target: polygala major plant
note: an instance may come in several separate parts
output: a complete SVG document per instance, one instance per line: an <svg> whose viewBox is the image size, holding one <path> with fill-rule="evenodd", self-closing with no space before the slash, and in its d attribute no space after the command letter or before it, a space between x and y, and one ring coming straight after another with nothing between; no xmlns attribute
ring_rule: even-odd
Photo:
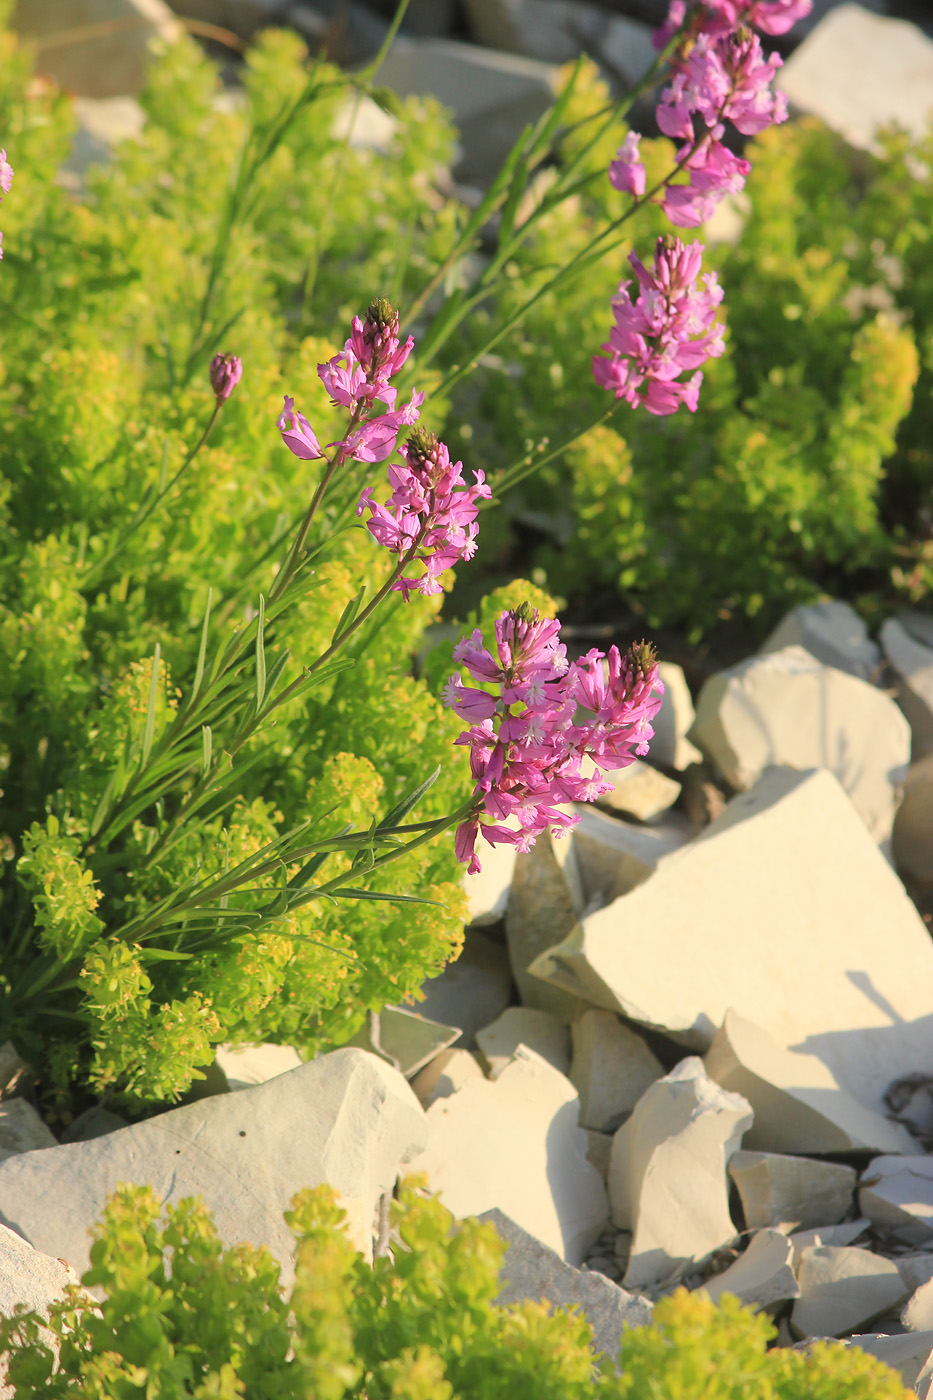
<svg viewBox="0 0 933 1400"><path fill-rule="evenodd" d="M54 181L56 100L31 95L26 67L9 66L0 82L21 83L8 143L24 177L17 139L48 172L16 206L3 273L16 312L3 322L18 375L0 388L10 427L0 522L10 549L1 579L11 606L0 622L0 759L8 768L0 1028L36 1066L53 1109L67 1116L90 1091L136 1111L186 1091L222 1040L287 1040L308 1052L349 1039L368 1011L410 995L457 950L463 916L462 865L479 872L484 842L528 849L543 832L564 833L576 820L565 808L608 791L607 774L646 752L663 690L649 643L569 658L556 619L518 583L493 620L494 638L475 630L454 649L455 674L438 699L408 662L458 565L476 555L485 507L560 450L527 453L490 482L478 467L469 483L443 438L453 390L470 366L449 364L454 334L551 209L568 206L586 173L572 159L523 223L516 219L522 193L559 138L575 132L587 150L627 112L635 94L600 116L595 138L568 116L574 83L513 151L476 212L462 223L410 203L411 239L401 266L394 219L377 278L401 288L353 317L343 347L290 331L327 275L325 201L312 177L316 159L335 190L357 157L327 132L349 81L320 61L308 68L273 34L249 58L249 120L216 111L209 67L183 44L166 53L143 97L152 129L91 179L92 200L70 204ZM670 170L648 181L633 133L625 136L608 178L632 203L546 283L558 294L619 242L635 210L661 211L676 227L693 227L748 168L723 145L724 122L755 132L785 115L752 25L777 33L801 4L675 4L643 90L666 76L658 117L683 143ZM657 240L652 271L632 253L639 291L633 303L624 282L613 305L615 325L593 372L614 400L662 416L697 407L703 363L723 350L716 276L701 273L701 247L666 233ZM371 152L354 191L399 210L423 181L428 122L402 151L411 178ZM500 246L483 271L437 305L436 293L498 212ZM303 211L280 212L299 188L319 218L313 246L290 247ZM347 304L346 227L332 249L332 308ZM478 358L534 310L540 288L495 326ZM153 267L170 269L165 284L198 288L194 303L157 299ZM205 177L192 153L209 131L220 164ZM373 82L381 56L354 83L387 103ZM402 334L396 300L407 306L418 336ZM9 193L13 171L0 151L0 190ZM44 129L28 104L50 101Z"/></svg>

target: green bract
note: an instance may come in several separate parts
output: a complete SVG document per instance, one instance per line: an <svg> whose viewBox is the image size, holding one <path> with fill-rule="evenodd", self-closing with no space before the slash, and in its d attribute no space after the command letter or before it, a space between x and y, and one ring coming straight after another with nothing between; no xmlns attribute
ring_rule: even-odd
<svg viewBox="0 0 933 1400"><path fill-rule="evenodd" d="M437 1198L423 1198L414 1179L403 1185L391 1216L398 1235L392 1255L366 1263L342 1233L344 1216L328 1186L300 1192L286 1218L296 1240L295 1281L287 1298L279 1286L279 1267L265 1248L222 1247L206 1208L190 1198L169 1209L163 1226L160 1205L149 1187L122 1187L107 1205L83 1283L105 1291L99 1309L74 1285L52 1309L50 1322L25 1311L0 1322L0 1356L6 1355L16 1400L81 1394L82 1400L170 1400L180 1397L264 1400L625 1400L898 1400L909 1395L893 1371L860 1350L824 1341L807 1353L765 1349L775 1330L766 1318L743 1308L729 1296L718 1305L682 1289L656 1306L653 1325L625 1331L620 1357L595 1356L589 1324L577 1310L549 1311L546 1303L529 1301L503 1309L494 1305L505 1246L492 1226L470 1219L456 1223Z"/></svg>

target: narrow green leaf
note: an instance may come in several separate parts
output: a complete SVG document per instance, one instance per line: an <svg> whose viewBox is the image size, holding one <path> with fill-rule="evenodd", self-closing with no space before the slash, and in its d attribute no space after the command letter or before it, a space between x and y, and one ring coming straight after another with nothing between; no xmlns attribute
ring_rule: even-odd
<svg viewBox="0 0 933 1400"><path fill-rule="evenodd" d="M308 690L331 679L341 672L355 665L355 659L351 657L337 658L313 674L303 677L301 682L296 686L288 700L293 700Z"/></svg>
<svg viewBox="0 0 933 1400"><path fill-rule="evenodd" d="M426 779L408 794L379 822L375 832L381 832L386 828L392 828L404 819L433 785L441 773L442 769L439 764Z"/></svg>
<svg viewBox="0 0 933 1400"><path fill-rule="evenodd" d="M144 966L150 963L161 961L179 961L190 960L193 954L185 952L156 948L145 948L138 954L138 961Z"/></svg>
<svg viewBox="0 0 933 1400"><path fill-rule="evenodd" d="M156 708L158 696L159 665L160 655L160 645L157 641L154 651L147 712L144 731L140 767L140 771L145 768L151 751L155 730Z"/></svg>
<svg viewBox="0 0 933 1400"><path fill-rule="evenodd" d="M360 610L366 591L365 585L358 592L346 605L336 626L332 639L332 644L341 636L345 629L352 625Z"/></svg>
<svg viewBox="0 0 933 1400"><path fill-rule="evenodd" d="M100 830L112 799L114 792L117 770L115 769L111 774L104 788L96 808L89 827L89 836L93 839Z"/></svg>
<svg viewBox="0 0 933 1400"><path fill-rule="evenodd" d="M199 691L203 678L205 665L209 623L212 599L212 589L209 587L207 604L203 620L198 658L195 675L188 701L189 705L193 702Z"/></svg>
<svg viewBox="0 0 933 1400"><path fill-rule="evenodd" d="M212 731L210 726L206 724L202 726L202 772L203 776L207 775L210 769L212 752Z"/></svg>
<svg viewBox="0 0 933 1400"><path fill-rule="evenodd" d="M257 715L261 710L266 688L266 665L264 647L265 608L265 598L260 594L258 623L256 639L256 709Z"/></svg>
<svg viewBox="0 0 933 1400"><path fill-rule="evenodd" d="M429 905L444 907L441 901L437 901L414 896L391 894L358 888L344 887L345 888L327 891L328 896L335 899L348 898L359 900L372 900L397 903L409 903Z"/></svg>
<svg viewBox="0 0 933 1400"><path fill-rule="evenodd" d="M268 674L266 689L270 702L274 696L276 686L287 664L291 657L290 651L286 648L282 654L276 658L271 669Z"/></svg>

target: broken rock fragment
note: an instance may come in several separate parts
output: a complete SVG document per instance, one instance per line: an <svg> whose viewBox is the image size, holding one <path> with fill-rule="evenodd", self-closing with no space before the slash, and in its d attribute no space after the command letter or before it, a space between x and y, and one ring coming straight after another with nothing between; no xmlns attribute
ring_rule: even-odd
<svg viewBox="0 0 933 1400"><path fill-rule="evenodd" d="M583 1126L605 1132L614 1131L650 1085L663 1076L664 1068L642 1038L627 1026L613 1013L597 1009L586 1010L572 1025L573 1060L570 1069L570 1077L580 1096L580 1121Z"/></svg>
<svg viewBox="0 0 933 1400"><path fill-rule="evenodd" d="M665 686L661 708L652 723L655 732L650 747L651 757L656 762L681 771L701 758L700 752L687 736L695 716L692 698L682 668L677 664L663 661L659 663L659 677Z"/></svg>
<svg viewBox="0 0 933 1400"><path fill-rule="evenodd" d="M666 857L685 846L694 833L690 822L679 813L671 813L662 821L649 826L638 826L589 807L578 808L579 821L573 830L572 841L586 909L597 908L630 891L650 877ZM540 953L558 938L549 945L541 944L535 951ZM561 937L571 930L571 924Z"/></svg>
<svg viewBox="0 0 933 1400"><path fill-rule="evenodd" d="M579 1264L608 1221L608 1204L603 1180L588 1159L586 1133L578 1126L579 1102L571 1082L535 1053L520 1045L511 1064L494 1080L471 1080L452 1096L435 1100L427 1111L428 1145L411 1164L411 1171L426 1172L431 1190L438 1191L454 1216L462 1217L497 1208L571 1264Z"/></svg>
<svg viewBox="0 0 933 1400"><path fill-rule="evenodd" d="M746 1226L751 1229L773 1226L796 1228L835 1224L847 1214L852 1204L857 1178L856 1169L843 1165L784 1154L739 1150L730 1160L729 1173L740 1194Z"/></svg>
<svg viewBox="0 0 933 1400"><path fill-rule="evenodd" d="M933 1242L933 1156L914 1157L907 1159L897 1156L881 1156L874 1159L862 1175L859 1188L860 1211L878 1227L890 1233L900 1242L918 1245Z"/></svg>
<svg viewBox="0 0 933 1400"><path fill-rule="evenodd" d="M512 981L507 952L501 945L475 928L467 928L463 948L458 958L447 965L439 975L424 982L421 987L424 997L416 1006L421 1017L446 1027L457 1026L462 1033L455 1043L462 1048L473 1049L476 1030L494 1020L512 1000Z"/></svg>
<svg viewBox="0 0 933 1400"><path fill-rule="evenodd" d="M902 800L895 817L892 840L894 861L899 872L909 884L928 890L933 887L933 753L929 753L911 766L905 779Z"/></svg>
<svg viewBox="0 0 933 1400"><path fill-rule="evenodd" d="M890 838L899 783L910 760L910 729L891 697L863 680L819 663L807 650L798 646L751 658L708 679L701 692L691 736L734 788L742 791L750 789L767 766L777 764L799 769L826 768L836 776L877 843Z"/></svg>
<svg viewBox="0 0 933 1400"><path fill-rule="evenodd" d="M745 1138L744 1147L760 1153L809 1153L822 1154L877 1150L880 1143L889 1144L888 1151L917 1155L921 1149L906 1129L861 1104L839 1084L825 1063L815 1056L788 1050L776 1044L761 1028L730 1009L705 1058L708 1073L719 1084L746 1097L755 1111L755 1121Z"/></svg>
<svg viewBox="0 0 933 1400"><path fill-rule="evenodd" d="M449 1048L444 1050L410 1080L412 1089L423 1108L427 1109L436 1099L447 1097L456 1092L471 1080L482 1080L485 1076L474 1054L462 1048Z"/></svg>
<svg viewBox="0 0 933 1400"><path fill-rule="evenodd" d="M735 1296L748 1306L765 1307L784 1300L797 1298L800 1292L793 1268L793 1246L787 1236L777 1230L763 1228L754 1234L743 1254L723 1272L702 1285L702 1290L717 1302L726 1292Z"/></svg>
<svg viewBox="0 0 933 1400"><path fill-rule="evenodd" d="M478 1050L486 1064L490 1078L495 1078L511 1061L519 1044L523 1044L540 1055L562 1074L567 1074L570 1067L570 1032L565 1024L545 1011L526 1007L509 1007L491 1024L478 1030L476 1036Z"/></svg>
<svg viewBox="0 0 933 1400"><path fill-rule="evenodd" d="M898 678L898 700L908 722L913 738L913 758L917 759L933 750L933 648L924 645L909 633L897 619L889 619L881 627L880 638L885 654Z"/></svg>
<svg viewBox="0 0 933 1400"><path fill-rule="evenodd" d="M792 1329L801 1337L838 1337L856 1330L905 1300L907 1291L895 1263L868 1250L851 1247L817 1246L803 1251L798 1272L800 1296L794 1305L791 1320Z"/></svg>
<svg viewBox="0 0 933 1400"><path fill-rule="evenodd" d="M613 1223L634 1233L624 1284L635 1288L659 1282L687 1262L700 1260L735 1237L735 1228L729 1214L726 1164L753 1119L746 1099L724 1090L708 1078L701 1060L691 1056L645 1091L627 1122L615 1133L608 1182Z"/></svg>
<svg viewBox="0 0 933 1400"><path fill-rule="evenodd" d="M823 664L870 681L880 665L881 655L880 648L870 640L865 623L850 605L842 601L825 601L819 603L799 606L788 613L760 649L761 653L774 653L792 646L802 647Z"/></svg>
<svg viewBox="0 0 933 1400"><path fill-rule="evenodd" d="M648 881L583 919L558 946L545 951L531 966L534 974L601 1007L671 1034L692 1049L706 1050L730 1007L760 1027L779 1045L818 1056L858 1101L880 1113L884 1091L893 1080L929 1064L933 1047L933 944L922 919L834 777L824 769L804 773L773 767L688 846L662 860ZM754 1143L765 1150L812 1150L805 1145Z"/></svg>
<svg viewBox="0 0 933 1400"><path fill-rule="evenodd" d="M508 957L523 1006L547 1011L568 1025L582 1008L577 997L543 983L528 972L529 966L541 952L564 938L575 925L582 909L582 893L577 869L575 844L567 836L556 842L549 834L543 834L530 851L518 856L506 914Z"/></svg>
<svg viewBox="0 0 933 1400"><path fill-rule="evenodd" d="M627 767L605 773L605 779L613 784L611 791L600 796L598 804L635 818L643 822L650 822L658 818L674 804L680 793L680 784L669 778L646 762L637 759Z"/></svg>

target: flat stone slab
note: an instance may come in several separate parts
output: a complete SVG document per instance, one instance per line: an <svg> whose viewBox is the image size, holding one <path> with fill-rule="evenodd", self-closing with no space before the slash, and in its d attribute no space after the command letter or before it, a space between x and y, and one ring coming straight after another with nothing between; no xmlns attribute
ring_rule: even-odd
<svg viewBox="0 0 933 1400"><path fill-rule="evenodd" d="M933 1241L933 1155L906 1159L896 1156L882 1156L874 1159L861 1177L859 1189L859 1205L861 1212L877 1226L894 1234L903 1243L924 1244Z"/></svg>
<svg viewBox="0 0 933 1400"><path fill-rule="evenodd" d="M821 663L868 680L873 678L880 664L881 652L877 644L870 640L865 623L850 605L842 601L827 601L814 604L802 605L789 612L760 648L761 653L772 653L791 646L802 646Z"/></svg>
<svg viewBox="0 0 933 1400"><path fill-rule="evenodd" d="M904 1301L907 1291L895 1263L868 1250L851 1247L817 1246L803 1251L798 1272L800 1295L793 1308L790 1325L798 1335L805 1337L838 1337L854 1331Z"/></svg>
<svg viewBox="0 0 933 1400"><path fill-rule="evenodd" d="M462 1048L448 1048L439 1054L410 1081L412 1090L425 1110L437 1099L447 1097L456 1092L472 1079L482 1080L486 1077L474 1054Z"/></svg>
<svg viewBox="0 0 933 1400"><path fill-rule="evenodd" d="M664 691L661 708L652 723L655 733L650 746L651 756L654 761L681 771L702 757L700 750L686 737L695 717L692 697L682 669L678 664L661 661L659 665L659 677L664 685Z"/></svg>
<svg viewBox="0 0 933 1400"><path fill-rule="evenodd" d="M239 1046L223 1045L218 1047L214 1062L223 1074L230 1090L236 1090L261 1084L278 1075L299 1067L303 1063L299 1054L293 1047L266 1043Z"/></svg>
<svg viewBox="0 0 933 1400"><path fill-rule="evenodd" d="M409 1079L441 1052L461 1039L461 1029L455 1025L446 1025L404 1007L386 1005L381 1011L368 1013L366 1022L356 1036L347 1043L376 1053Z"/></svg>
<svg viewBox="0 0 933 1400"><path fill-rule="evenodd" d="M0 1158L25 1152L57 1146L57 1141L34 1107L24 1099L14 1098L0 1102Z"/></svg>
<svg viewBox="0 0 933 1400"><path fill-rule="evenodd" d="M580 820L573 830L572 843L586 907L603 905L628 892L649 878L666 857L685 846L693 837L693 827L682 813L669 813L664 819L649 826L642 826L611 816L592 807L578 805L577 810Z"/></svg>
<svg viewBox="0 0 933 1400"><path fill-rule="evenodd" d="M47 1316L49 1305L62 1297L67 1285L79 1283L79 1276L70 1266L59 1259L38 1251L18 1234L5 1226L0 1225L0 1316L11 1317L18 1303ZM7 1366L4 1358L0 1363L0 1400L11 1400L15 1390L6 1384ZM54 1345L54 1339L51 1333L43 1329L42 1340L48 1345Z"/></svg>
<svg viewBox="0 0 933 1400"><path fill-rule="evenodd" d="M649 880L579 923L562 942L532 963L532 973L601 1007L670 1033L692 1049L706 1050L730 1008L765 1031L779 1045L818 1056L857 1100L881 1113L884 1090L895 1079L933 1063L933 943L920 915L834 777L823 769L804 773L778 768L768 770L749 793L737 796L692 844L664 859Z"/></svg>
<svg viewBox="0 0 933 1400"><path fill-rule="evenodd" d="M613 1133L647 1089L664 1074L663 1066L642 1038L611 1012L594 1008L584 1012L572 1025L573 1058L568 1075L580 1094L580 1120L583 1127Z"/></svg>
<svg viewBox="0 0 933 1400"><path fill-rule="evenodd" d="M913 741L912 753L915 760L933 751L933 648L921 643L897 619L889 619L881 627L880 638L886 657L898 677L898 701L909 723Z"/></svg>
<svg viewBox="0 0 933 1400"><path fill-rule="evenodd" d="M495 1301L501 1307L527 1300L545 1300L555 1307L578 1306L592 1327L594 1348L618 1361L624 1327L646 1325L651 1321L652 1305L645 1297L626 1291L598 1272L578 1269L564 1262L557 1253L524 1230L500 1210L492 1208L479 1216L480 1220L494 1224L499 1234L509 1245L500 1274L501 1292Z"/></svg>
<svg viewBox="0 0 933 1400"><path fill-rule="evenodd" d="M505 844L493 847L483 844L480 872L473 874L465 873L462 882L468 901L467 923L480 926L496 922L505 915L516 862L516 847Z"/></svg>
<svg viewBox="0 0 933 1400"><path fill-rule="evenodd" d="M708 1280L700 1289L717 1302L726 1292L735 1296L748 1306L765 1307L783 1301L797 1298L800 1293L793 1266L793 1246L787 1236L777 1230L763 1228L753 1235L744 1253L722 1273Z"/></svg>
<svg viewBox="0 0 933 1400"><path fill-rule="evenodd" d="M847 1214L853 1202L857 1176L857 1171L849 1166L792 1155L741 1150L729 1160L729 1174L740 1194L746 1226L752 1229L774 1226L797 1228L836 1224Z"/></svg>
<svg viewBox="0 0 933 1400"><path fill-rule="evenodd" d="M469 1080L455 1095L435 1100L427 1111L429 1133L426 1148L412 1161L410 1171L427 1173L430 1189L439 1192L449 1210L459 1218L497 1208L569 1263L579 1265L607 1223L609 1215L605 1184L587 1157L587 1134L578 1126L579 1102L571 1082L535 1053L519 1045L513 1061L495 1080Z"/></svg>
<svg viewBox="0 0 933 1400"><path fill-rule="evenodd" d="M911 750L910 729L895 702L887 694L857 677L822 664L800 645L753 657L708 679L701 692L691 736L734 788L748 791L768 765L782 765L803 770L821 766L834 773L878 843L890 838L898 785L906 772Z"/></svg>
<svg viewBox="0 0 933 1400"><path fill-rule="evenodd" d="M709 1079L700 1059L690 1056L643 1093L631 1116L614 1135L608 1182L613 1224L634 1233L624 1285L636 1288L659 1283L685 1263L702 1259L734 1238L736 1231L729 1213L726 1165L752 1120L752 1112L744 1097L726 1091Z"/></svg>
<svg viewBox="0 0 933 1400"><path fill-rule="evenodd" d="M842 4L831 10L793 54L780 71L777 84L797 110L817 116L857 148L872 149L878 127L895 122L919 138L927 131L933 85L933 43L915 26L906 21L873 15L857 4Z"/></svg>
<svg viewBox="0 0 933 1400"><path fill-rule="evenodd" d="M377 1057L355 1048L339 1049L258 1086L196 1102L101 1137L17 1155L0 1162L0 1211L3 1221L44 1252L65 1258L81 1275L89 1265L90 1228L100 1219L106 1200L120 1183L150 1184L164 1204L174 1204L186 1196L200 1196L212 1213L221 1240L228 1246L242 1242L267 1246L283 1265L283 1278L290 1280L293 1242L282 1215L297 1190L328 1182L340 1193L352 1242L370 1258L375 1213L380 1196L394 1185L400 1166L427 1143L425 1115L404 1078Z"/></svg>
<svg viewBox="0 0 933 1400"><path fill-rule="evenodd" d="M905 1387L921 1400L930 1400L933 1395L933 1330L900 1335L868 1334L855 1335L847 1339L848 1344L862 1349L897 1371Z"/></svg>
<svg viewBox="0 0 933 1400"><path fill-rule="evenodd" d="M745 1148L761 1152L782 1153L846 1153L876 1150L918 1155L922 1149L906 1128L864 1105L839 1084L829 1067L818 1057L791 1051L777 1045L762 1029L730 1010L705 1059L708 1074L725 1087L746 1097L755 1111L755 1121L745 1138Z"/></svg>
<svg viewBox="0 0 933 1400"><path fill-rule="evenodd" d="M490 1078L496 1078L512 1060L518 1045L523 1044L537 1053L562 1074L567 1075L570 1069L571 1051L570 1031L566 1025L548 1012L528 1007L508 1007L495 1021L476 1032L478 1050L486 1064Z"/></svg>
<svg viewBox="0 0 933 1400"><path fill-rule="evenodd" d="M599 805L635 818L643 822L650 822L658 818L671 807L680 795L680 784L669 778L646 762L637 760L623 769L607 772L605 778L613 784L612 790L598 798Z"/></svg>
<svg viewBox="0 0 933 1400"><path fill-rule="evenodd" d="M539 953L561 940L575 926L583 907L584 896L577 861L577 850L574 838L563 837L557 841L545 832L530 851L518 856L506 912L506 930L509 962L522 1005L547 1012L568 1025L584 1009L579 999L530 975L528 969Z"/></svg>
<svg viewBox="0 0 933 1400"><path fill-rule="evenodd" d="M467 928L463 947L458 958L446 966L440 974L422 983L423 999L417 1003L418 1014L425 1020L446 1027L456 1026L460 1032L454 1043L461 1048L474 1049L476 1030L494 1020L509 1004L512 998L512 978L506 949L476 928Z"/></svg>

